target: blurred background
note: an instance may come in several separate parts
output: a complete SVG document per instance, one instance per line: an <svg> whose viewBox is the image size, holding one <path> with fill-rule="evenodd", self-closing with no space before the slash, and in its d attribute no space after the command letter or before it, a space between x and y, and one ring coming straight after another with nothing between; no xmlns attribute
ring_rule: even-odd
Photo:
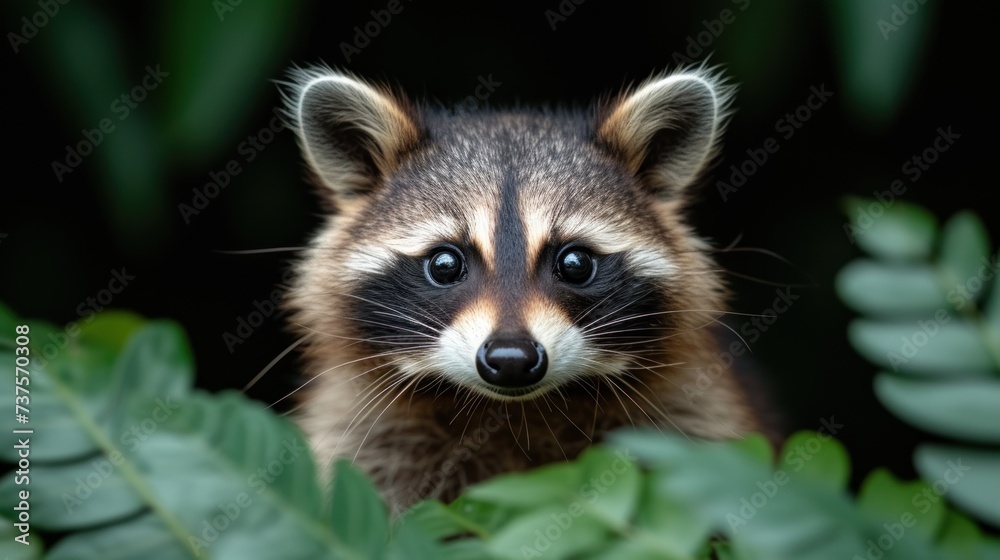
<svg viewBox="0 0 1000 560"><path fill-rule="evenodd" d="M175 1L150 4L43 0L4 3L8 171L0 204L0 298L21 315L65 324L102 307L133 310L148 317L177 319L189 333L196 353L199 386L212 390L243 387L293 342L273 306L294 251L231 255L231 251L303 246L319 223L322 209L309 184L292 134L275 126L274 111L282 103L275 83L289 67L322 62L400 87L414 97L462 109L558 103L581 105L659 70L704 61L720 65L740 88L721 160L692 210L692 222L717 245L762 249L718 254L733 290L735 311L758 314L772 306L777 285L791 285L795 305L747 341L787 429L818 429L822 418L835 418L855 463L854 483L878 464L912 478L911 452L915 442L931 439L885 412L870 390L875 368L851 351L844 332L851 315L834 294L833 279L839 267L859 253L844 231L843 197L888 190L897 179L907 188L899 198L927 206L940 220L965 207L980 212L994 240L1000 239L993 169L995 106L983 92L988 32L973 25L991 19L960 3L909 0L630 2L547 0L526 6L510 4L371 0L360 2ZM248 394L272 404L299 384L294 352L278 362ZM944 130L954 140L930 162L915 162ZM748 336L738 316L728 323Z"/></svg>

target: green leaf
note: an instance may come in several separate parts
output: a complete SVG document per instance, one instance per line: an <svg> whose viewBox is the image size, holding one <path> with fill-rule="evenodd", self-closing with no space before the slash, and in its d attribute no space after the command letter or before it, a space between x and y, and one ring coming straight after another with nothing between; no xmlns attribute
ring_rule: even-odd
<svg viewBox="0 0 1000 560"><path fill-rule="evenodd" d="M738 557L733 553L730 543L723 541L713 543L712 548L713 556L710 557L714 560L738 560Z"/></svg>
<svg viewBox="0 0 1000 560"><path fill-rule="evenodd" d="M136 332L128 341L115 363L114 370L114 392L123 399L148 396L166 400L183 398L190 393L194 382L194 369L193 358L183 329L175 323L166 321L155 321ZM111 429L114 434L125 434L128 429L125 414L116 414Z"/></svg>
<svg viewBox="0 0 1000 560"><path fill-rule="evenodd" d="M898 417L922 429L942 435L983 443L1000 443L1000 382L990 379L951 379L944 381L909 380L886 374L879 374L875 380L875 392L886 407Z"/></svg>
<svg viewBox="0 0 1000 560"><path fill-rule="evenodd" d="M947 277L949 285L956 283L966 284L971 278L976 277L979 270L983 265L983 259L989 257L989 242L985 228L977 216L968 210L957 214L950 219L945 225L942 232L940 262L942 268Z"/></svg>
<svg viewBox="0 0 1000 560"><path fill-rule="evenodd" d="M104 457L62 465L32 465L30 476L31 506L33 526L43 530L61 531L79 529L110 522L139 512L144 506L142 500L121 474L115 463ZM0 481L0 502L11 507L18 502L18 491L26 488L15 483L15 473L11 472ZM123 461L122 457L118 454L116 461Z"/></svg>
<svg viewBox="0 0 1000 560"><path fill-rule="evenodd" d="M356 551L359 555L369 558L379 558L384 554L389 533L388 513L373 483L346 460L341 459L335 462L332 495L331 524L333 531L346 546Z"/></svg>
<svg viewBox="0 0 1000 560"><path fill-rule="evenodd" d="M645 461L663 470L654 472L657 494L677 501L685 510L711 524L715 531L730 535L737 558L797 559L821 559L841 556L847 557L864 547L858 522L843 494L817 482L816 477L774 472L769 459L761 458L756 445L748 446L741 442L697 444L646 432L613 434L612 442L620 447L625 447Z"/></svg>
<svg viewBox="0 0 1000 560"><path fill-rule="evenodd" d="M35 430L31 438L32 461L40 462L69 460L95 453L97 446L80 420L81 414L93 418L106 416L112 405L107 389L111 387L113 354L99 348L74 345L67 346L45 369L33 361L29 367L30 389L30 423L24 427ZM0 433L0 458L16 463L15 434L5 431ZM14 379L14 353L0 352L0 370L6 379ZM9 410L10 418L14 413L14 383L0 385L0 392L4 395L2 407ZM57 389L60 383L73 389L63 389L72 392L77 408L70 407L66 394Z"/></svg>
<svg viewBox="0 0 1000 560"><path fill-rule="evenodd" d="M908 514L915 519L912 529L930 538L936 534L948 510L942 500L930 499L926 496L934 496L933 491L929 484L923 481L901 482L886 469L877 469L870 474L861 485L858 496L858 506L860 511L870 516L876 526L897 523L903 515Z"/></svg>
<svg viewBox="0 0 1000 560"><path fill-rule="evenodd" d="M146 560L190 560L194 555L162 528L161 521L150 513L128 522L111 525L95 531L76 533L60 541L46 556L46 560L133 560L139 558Z"/></svg>
<svg viewBox="0 0 1000 560"><path fill-rule="evenodd" d="M138 466L157 512L169 512L176 520L170 531L200 538L207 543L211 557L249 558L308 557L364 558L339 540L327 527L318 480L308 447L301 433L287 420L269 414L260 404L233 393L225 393L214 397L196 394L189 397L167 415L135 449ZM149 411L162 405L151 399L138 409Z"/></svg>
<svg viewBox="0 0 1000 560"><path fill-rule="evenodd" d="M739 439L733 440L725 443L738 452L743 454L750 459L762 464L771 465L774 461L774 450L769 440L761 434L757 433L750 433Z"/></svg>
<svg viewBox="0 0 1000 560"><path fill-rule="evenodd" d="M670 496L656 492L657 480L653 477L644 477L635 526L656 541L660 550L671 551L681 558L690 557L703 546L711 533L712 527L710 523L698 516L692 515L689 510Z"/></svg>
<svg viewBox="0 0 1000 560"><path fill-rule="evenodd" d="M641 480L638 465L624 452L597 447L586 450L577 463L583 469L583 483L577 496L583 502L590 512L612 527L625 527L632 518L638 503Z"/></svg>
<svg viewBox="0 0 1000 560"><path fill-rule="evenodd" d="M109 310L94 315L88 319L84 319L78 322L80 331L79 342L83 345L97 345L117 353L121 352L130 338L141 328L149 322L141 316L131 312L115 310Z"/></svg>
<svg viewBox="0 0 1000 560"><path fill-rule="evenodd" d="M960 508L981 519L996 526L1000 526L1000 484L996 484L1000 477L1000 451L931 444L923 444L917 448L915 455L915 464L917 469L924 478L943 490L947 497Z"/></svg>
<svg viewBox="0 0 1000 560"><path fill-rule="evenodd" d="M836 289L841 299L856 311L872 315L914 315L942 308L947 305L935 270L927 265L892 266L861 258L848 264L838 274L836 280Z"/></svg>
<svg viewBox="0 0 1000 560"><path fill-rule="evenodd" d="M463 518L442 503L436 500L424 500L414 505L396 520L396 530L408 525L417 527L420 532L438 539L442 539L469 531L469 527Z"/></svg>
<svg viewBox="0 0 1000 560"><path fill-rule="evenodd" d="M152 322L137 332L117 359L113 351L125 329L131 330L136 324L132 319L117 315L99 319L97 315L92 324L82 327L78 336L73 337L66 331L58 331L58 344L64 348L43 368L35 362L29 368L31 380L31 428L36 429L32 439L32 456L35 461L64 461L95 453L97 444L85 427L84 416L113 441L125 440L131 425L125 423L124 415L130 400L151 396L166 399L186 395L193 381L192 358L182 331L172 322ZM16 461L15 450L7 442L13 444L12 433L0 434L0 456ZM9 371L12 380L14 360L0 352L0 372ZM9 403L13 403L13 383L0 388L0 393L10 391ZM49 338L33 334L33 342ZM104 335L95 334L104 329Z"/></svg>
<svg viewBox="0 0 1000 560"><path fill-rule="evenodd" d="M499 477L471 487L464 494L470 499L499 505L529 507L538 506L555 501L564 501L574 496L582 483L579 467L571 463L560 463L539 468L528 472Z"/></svg>
<svg viewBox="0 0 1000 560"><path fill-rule="evenodd" d="M992 290L986 303L985 312L986 321L992 330L994 337L1000 337L1000 252L993 257L989 272L993 275L992 280Z"/></svg>
<svg viewBox="0 0 1000 560"><path fill-rule="evenodd" d="M461 539L463 540L450 541L441 546L437 555L426 555L422 557L407 554L401 547L395 547L392 552L396 554L392 560L410 560L414 558L436 559L447 560L481 560L489 558L486 544L484 541L471 539Z"/></svg>
<svg viewBox="0 0 1000 560"><path fill-rule="evenodd" d="M653 541L629 535L622 539L610 541L600 548L586 551L583 555L573 557L585 560L645 559L666 560L690 560L691 555L673 553L662 549Z"/></svg>
<svg viewBox="0 0 1000 560"><path fill-rule="evenodd" d="M488 535L498 530L513 519L522 511L518 508L505 506L469 498L468 494L471 488L448 506L456 518L460 519L466 529L479 535ZM519 475L506 475L500 478Z"/></svg>
<svg viewBox="0 0 1000 560"><path fill-rule="evenodd" d="M390 560L431 559L440 558L444 560L456 558L461 551L445 551L437 537L424 531L422 527L417 524L404 524L396 526L385 557ZM474 542L480 545L480 553L482 549L482 542L466 539L466 542ZM482 558L482 554L467 557L470 558Z"/></svg>
<svg viewBox="0 0 1000 560"><path fill-rule="evenodd" d="M850 478L850 460L844 446L830 436L810 431L800 431L789 437L785 442L782 450L779 468L785 471L791 476L796 476L800 473L813 478L816 482L827 486L834 491L844 491Z"/></svg>
<svg viewBox="0 0 1000 560"><path fill-rule="evenodd" d="M842 101L850 110L850 115L865 123L885 126L892 122L900 111L916 77L934 18L934 3L917 4L916 12L905 13L894 0L843 0L829 3L834 17L830 19L832 25L836 59L842 87Z"/></svg>
<svg viewBox="0 0 1000 560"><path fill-rule="evenodd" d="M888 261L913 260L922 260L931 257L937 227L936 218L924 208L898 199L887 205L875 199L848 196L844 201L844 210L853 227L853 239L861 248L877 258Z"/></svg>
<svg viewBox="0 0 1000 560"><path fill-rule="evenodd" d="M940 532L939 541L940 548L947 558L976 558L982 539L982 533L973 521L953 511L949 511L946 516Z"/></svg>
<svg viewBox="0 0 1000 560"><path fill-rule="evenodd" d="M545 558L555 560L567 558L602 545L608 538L607 530L603 523L586 513L582 507L572 508L562 505L550 505L520 516L507 525L488 542L487 549L492 556L499 559L521 560L534 554L540 554Z"/></svg>
<svg viewBox="0 0 1000 560"><path fill-rule="evenodd" d="M848 335L852 345L864 357L877 365L916 374L922 374L939 376L952 374L973 375L982 375L996 368L992 357L987 350L980 330L967 322L942 311L932 317L911 322L880 322L863 319L853 320L848 327Z"/></svg>
<svg viewBox="0 0 1000 560"><path fill-rule="evenodd" d="M14 522L4 518L0 518L0 555L6 560L34 560L40 558L43 550L40 537L37 534L29 533L27 538L29 543L27 546L13 539L22 534L14 526Z"/></svg>

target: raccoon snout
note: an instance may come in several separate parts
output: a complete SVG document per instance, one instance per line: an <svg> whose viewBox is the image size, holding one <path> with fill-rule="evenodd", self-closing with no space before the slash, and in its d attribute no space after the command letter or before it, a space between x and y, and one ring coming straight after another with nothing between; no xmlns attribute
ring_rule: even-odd
<svg viewBox="0 0 1000 560"><path fill-rule="evenodd" d="M541 380L546 372L548 361L544 347L538 342L524 338L497 338L486 341L477 351L476 362L478 373L489 384L507 388L521 388L530 386Z"/></svg>

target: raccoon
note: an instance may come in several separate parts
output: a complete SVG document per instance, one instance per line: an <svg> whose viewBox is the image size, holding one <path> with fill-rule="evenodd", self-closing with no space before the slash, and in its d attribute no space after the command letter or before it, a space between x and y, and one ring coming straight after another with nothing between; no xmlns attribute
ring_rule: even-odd
<svg viewBox="0 0 1000 560"><path fill-rule="evenodd" d="M299 263L288 301L293 328L302 335L306 373L298 418L321 465L343 456L371 475L395 513L423 498L453 499L468 485L499 474L573 458L614 428L646 425L702 439L733 438L762 427L737 374L715 359L718 318L725 312L726 290L709 255L710 246L685 223L685 208L716 151L733 92L718 73L701 67L660 74L588 109L535 109L459 111L410 102L403 94L329 68L295 69L285 89L287 111L310 169L332 211Z"/></svg>

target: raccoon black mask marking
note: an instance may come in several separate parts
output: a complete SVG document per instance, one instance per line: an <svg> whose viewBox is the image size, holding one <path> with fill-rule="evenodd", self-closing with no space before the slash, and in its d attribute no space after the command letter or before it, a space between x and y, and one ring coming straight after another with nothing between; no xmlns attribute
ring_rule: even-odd
<svg viewBox="0 0 1000 560"><path fill-rule="evenodd" d="M307 380L300 419L321 462L340 454L352 458L372 475L396 511L423 497L453 498L466 485L496 474L572 457L611 428L643 423L701 438L735 437L758 426L739 386L712 354L716 349L710 326L724 311L724 291L705 249L682 218L689 192L713 158L731 93L718 76L700 69L660 75L588 111L487 111L460 114L412 104L400 95L331 69L294 70L287 89L288 111L312 171L335 210L302 259L289 301L295 326L306 338ZM709 366L715 369L708 386L695 380Z"/></svg>

